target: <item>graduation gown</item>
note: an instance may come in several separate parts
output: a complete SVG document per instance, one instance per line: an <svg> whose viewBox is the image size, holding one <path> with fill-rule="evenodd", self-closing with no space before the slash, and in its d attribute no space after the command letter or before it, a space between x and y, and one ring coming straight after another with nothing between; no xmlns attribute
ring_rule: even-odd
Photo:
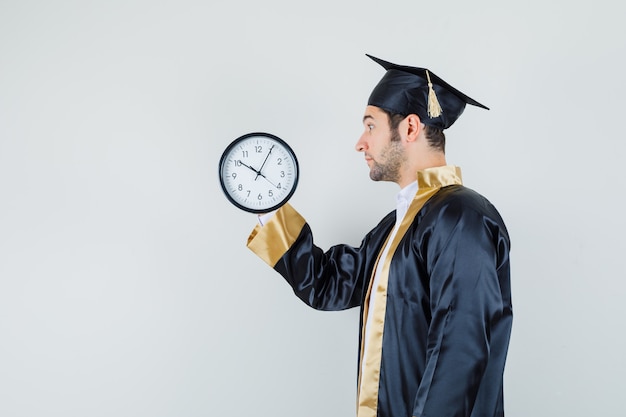
<svg viewBox="0 0 626 417"><path fill-rule="evenodd" d="M460 168L447 166L417 172L418 191L399 227L386 259L378 259L396 222L394 210L365 236L358 247L340 244L325 251L315 245L310 227L301 215L287 203L263 227L257 226L248 238L248 247L284 277L298 297L308 305L318 310L340 310L361 306L361 325L357 410L357 417L503 417L503 374L512 321L509 257L510 242L504 222L494 206L482 196L461 184ZM377 289L370 288L377 262L385 262ZM368 316L371 321L368 342L364 343L364 325ZM367 312L370 296L376 297L373 312ZM361 363L367 345L366 363Z"/></svg>

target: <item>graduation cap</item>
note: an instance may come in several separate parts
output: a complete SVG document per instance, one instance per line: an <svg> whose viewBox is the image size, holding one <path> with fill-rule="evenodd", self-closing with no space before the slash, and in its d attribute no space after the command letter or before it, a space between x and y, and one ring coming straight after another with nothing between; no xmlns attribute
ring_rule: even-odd
<svg viewBox="0 0 626 417"><path fill-rule="evenodd" d="M392 113L397 113L405 115L416 113L424 124L443 130L451 126L464 111L466 103L489 110L488 108L456 89L427 69L394 64L366 54L370 58L388 70L369 96L368 105L376 106Z"/></svg>

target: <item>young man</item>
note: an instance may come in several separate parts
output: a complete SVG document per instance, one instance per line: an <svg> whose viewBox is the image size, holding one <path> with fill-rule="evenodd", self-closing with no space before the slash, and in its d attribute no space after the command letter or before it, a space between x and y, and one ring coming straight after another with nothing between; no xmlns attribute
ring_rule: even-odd
<svg viewBox="0 0 626 417"><path fill-rule="evenodd" d="M505 224L495 208L481 195L462 185L460 168L446 164L444 130L454 123L468 104L485 107L454 88L427 69L396 65L370 56L387 71L370 96L363 120L365 131L356 144L357 151L363 152L373 181L392 181L400 186L397 207L364 237L359 247L336 245L325 251L315 245L311 229L302 216L288 204L262 220L249 237L248 247L282 275L292 287L296 295L311 307L322 310L339 310L361 306L361 324L357 417L490 417L503 416L503 375L512 321L509 258L510 243Z"/></svg>

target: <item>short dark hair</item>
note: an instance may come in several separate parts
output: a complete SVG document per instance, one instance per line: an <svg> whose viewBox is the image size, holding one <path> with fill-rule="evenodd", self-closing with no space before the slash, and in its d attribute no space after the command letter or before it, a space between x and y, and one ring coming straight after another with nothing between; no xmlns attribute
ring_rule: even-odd
<svg viewBox="0 0 626 417"><path fill-rule="evenodd" d="M427 139L430 146L445 153L445 135L442 129L436 128L431 126L425 125L425 135ZM408 116L403 114L390 112L384 109L380 109L388 116L389 125L392 132L397 131L399 124Z"/></svg>

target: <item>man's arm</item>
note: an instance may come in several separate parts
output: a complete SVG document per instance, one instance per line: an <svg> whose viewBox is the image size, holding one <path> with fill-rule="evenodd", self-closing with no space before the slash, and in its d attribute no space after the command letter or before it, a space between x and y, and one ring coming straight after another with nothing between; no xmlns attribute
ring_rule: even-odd
<svg viewBox="0 0 626 417"><path fill-rule="evenodd" d="M248 247L284 277L291 286L295 294L308 305L318 310L343 310L360 305L365 287L370 277L372 265L388 229L393 223L386 222L367 234L359 247L341 244L332 246L327 252L315 245L311 229L302 216L287 204L278 210L264 226L257 226L250 236L248 242Z"/></svg>

